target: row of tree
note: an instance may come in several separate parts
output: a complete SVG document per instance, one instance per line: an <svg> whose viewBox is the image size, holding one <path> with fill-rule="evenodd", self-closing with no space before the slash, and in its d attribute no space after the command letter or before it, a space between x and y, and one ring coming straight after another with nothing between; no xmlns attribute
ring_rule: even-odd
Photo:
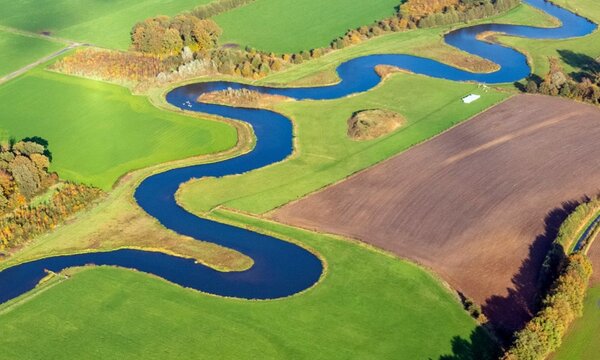
<svg viewBox="0 0 600 360"><path fill-rule="evenodd" d="M24 242L53 228L75 213L90 206L94 201L102 195L102 192L98 189L82 185L67 183L61 186L56 190L48 201L35 205L23 204L0 217L0 250L6 250Z"/></svg>
<svg viewBox="0 0 600 360"><path fill-rule="evenodd" d="M135 83L155 78L159 73L167 71L176 66L182 61L177 57L160 58L156 56L135 52L122 52L110 50L90 48L86 48L78 50L70 56L66 56L49 67L53 70L72 75L110 81L124 84Z"/></svg>
<svg viewBox="0 0 600 360"><path fill-rule="evenodd" d="M492 16L497 15L510 9L520 4L521 0L484 0L478 1L464 0L454 7L447 7L442 11L433 13L422 18L418 22L418 27L422 28L453 24L460 22L467 22Z"/></svg>
<svg viewBox="0 0 600 360"><path fill-rule="evenodd" d="M520 0L408 0L400 6L398 13L393 16L374 23L370 25L350 30L343 36L331 42L331 49L340 49L386 33L404 31L408 29L432 27L442 25L448 25L461 22L466 22L495 15L508 10L520 4Z"/></svg>
<svg viewBox="0 0 600 360"><path fill-rule="evenodd" d="M525 90L530 93L537 93L554 96L560 96L581 101L589 102L596 105L600 104L600 71L593 71L579 75L579 81L567 74L563 70L558 59L550 58L550 69L547 75L543 79L531 78L528 80ZM592 59L597 65L589 67L594 68L600 68L600 63Z"/></svg>
<svg viewBox="0 0 600 360"><path fill-rule="evenodd" d="M439 13L458 6L460 2L459 0L408 0L401 5L399 13L401 17L406 18L415 22L434 13Z"/></svg>
<svg viewBox="0 0 600 360"><path fill-rule="evenodd" d="M542 308L525 327L525 328L517 333L513 344L505 354L502 360L521 360L525 359L538 360L544 359L559 347L566 332L574 319L581 316L583 312L583 302L592 272L591 262L583 253L576 253L568 257L560 275L543 301Z"/></svg>
<svg viewBox="0 0 600 360"><path fill-rule="evenodd" d="M558 348L566 331L573 320L582 315L583 303L592 271L591 265L586 255L580 252L567 256L566 254L577 239L583 227L589 222L590 218L600 210L600 197L594 197L578 205L561 224L551 249L548 253L544 262L540 276L540 289L546 293L542 301L541 309L525 327L515 335L515 340L504 356L503 360L530 359L543 359Z"/></svg>

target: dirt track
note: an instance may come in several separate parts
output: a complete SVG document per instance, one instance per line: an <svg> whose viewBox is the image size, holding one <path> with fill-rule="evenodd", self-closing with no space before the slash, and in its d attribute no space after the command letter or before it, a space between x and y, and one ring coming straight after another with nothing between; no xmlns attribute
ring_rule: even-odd
<svg viewBox="0 0 600 360"><path fill-rule="evenodd" d="M557 98L520 95L433 139L347 180L275 211L273 217L282 222L359 239L430 267L458 290L484 304L484 312L496 323L507 328L517 327L526 318L534 294L536 274L557 226L575 201L600 191L600 109Z"/></svg>

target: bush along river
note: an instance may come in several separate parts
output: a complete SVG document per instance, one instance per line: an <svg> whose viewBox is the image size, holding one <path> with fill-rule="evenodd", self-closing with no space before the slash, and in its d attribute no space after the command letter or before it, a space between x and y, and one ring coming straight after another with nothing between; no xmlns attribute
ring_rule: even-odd
<svg viewBox="0 0 600 360"><path fill-rule="evenodd" d="M489 31L536 39L558 39L588 35L596 29L596 25L584 18L543 0L523 0L527 3L559 19L563 25L554 29L496 24L477 25L452 31L445 36L446 42L455 47L497 63L501 69L492 73L474 73L458 69L427 58L407 55L372 55L355 58L341 64L337 69L341 82L331 86L308 88L279 88L254 86L222 81L192 84L176 88L167 94L167 101L174 106L187 110L216 115L246 122L253 127L256 137L256 146L251 152L225 161L175 169L154 175L144 180L135 191L135 199L142 208L166 227L181 234L236 250L252 258L255 264L244 272L221 272L190 260L160 253L135 250L122 250L51 257L17 265L0 272L0 303L8 301L33 289L46 274L46 269L57 273L66 268L90 264L118 266L156 275L176 284L216 295L248 299L274 299L292 295L309 288L319 280L323 271L323 265L317 256L300 246L248 230L197 217L176 204L175 195L180 184L194 178L217 177L245 173L286 159L293 152L293 129L290 120L282 115L267 110L238 108L196 102L198 97L204 93L232 88L258 91L262 93L287 96L298 100L309 99L334 99L369 90L382 81L375 71L376 65L392 65L418 74L458 81L471 81L490 84L519 81L529 75L531 70L524 54L510 48L476 39L478 35Z"/></svg>

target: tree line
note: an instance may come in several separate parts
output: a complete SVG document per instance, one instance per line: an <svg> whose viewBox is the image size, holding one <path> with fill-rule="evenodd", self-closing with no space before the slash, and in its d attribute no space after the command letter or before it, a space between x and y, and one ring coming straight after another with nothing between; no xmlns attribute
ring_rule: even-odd
<svg viewBox="0 0 600 360"><path fill-rule="evenodd" d="M534 76L529 78L524 90L529 93L536 93L554 96L560 96L568 98L591 103L596 105L600 105L600 63L593 59L589 59L589 64L585 65L585 70L581 73L577 74L578 79L565 73L562 68L560 61L556 58L549 58L550 70L543 79L537 78Z"/></svg>
<svg viewBox="0 0 600 360"><path fill-rule="evenodd" d="M113 50L91 48L77 49L73 54L62 58L50 66L50 69L71 75L87 77L100 80L105 80L127 85L133 84L155 78L159 73L168 71L180 62L172 57L164 58L137 52L121 52Z"/></svg>
<svg viewBox="0 0 600 360"><path fill-rule="evenodd" d="M7 249L29 238L55 226L66 217L84 207L93 199L100 195L100 190L81 185L67 184L61 186L57 175L48 172L51 156L47 148L47 142L39 138L30 138L17 142L11 139L0 141L0 250ZM48 201L33 205L32 200L38 196L51 190L52 185L58 188Z"/></svg>
<svg viewBox="0 0 600 360"><path fill-rule="evenodd" d="M592 272L591 264L587 256L581 253L576 253L568 256L566 263L553 286L542 302L542 309L527 324L524 329L517 333L513 344L505 354L502 360L521 360L525 359L538 360L544 359L553 352L558 349L562 342L563 337L574 319L583 315L583 303Z"/></svg>
<svg viewBox="0 0 600 360"><path fill-rule="evenodd" d="M600 197L595 197L579 205L575 209L560 226L557 236L545 260L540 276L543 288L548 289L541 303L541 308L522 330L516 333L512 344L503 356L503 360L544 359L550 354L558 349L567 330L574 319L582 316L583 304L592 272L592 266L586 255L582 251L566 255L578 236L581 229L600 208Z"/></svg>

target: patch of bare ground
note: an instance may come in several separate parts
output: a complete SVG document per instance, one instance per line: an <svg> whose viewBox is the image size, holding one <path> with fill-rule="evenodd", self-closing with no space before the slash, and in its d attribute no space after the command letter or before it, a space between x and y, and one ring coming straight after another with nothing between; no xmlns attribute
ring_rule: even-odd
<svg viewBox="0 0 600 360"><path fill-rule="evenodd" d="M224 90L207 93L202 94L198 99L199 102L237 107L252 108L270 108L279 103L285 101L291 101L291 98L279 95L266 94L246 89L235 89L229 88Z"/></svg>
<svg viewBox="0 0 600 360"><path fill-rule="evenodd" d="M370 140L378 138L392 132L401 126L406 120L399 114L392 111L380 109L374 109L372 110L365 110L354 113L352 117L348 121L348 129L347 133L350 138L354 140L361 141Z"/></svg>
<svg viewBox="0 0 600 360"><path fill-rule="evenodd" d="M490 31L486 31L478 34L477 34L476 38L479 40L489 42L497 43L499 39L497 39L500 34L496 32Z"/></svg>
<svg viewBox="0 0 600 360"><path fill-rule="evenodd" d="M519 95L503 103L431 140L344 181L275 211L272 216L277 220L303 227L359 239L430 267L459 291L483 305L484 313L497 328L509 331L519 328L533 313L538 272L561 222L583 196L597 194L600 188L600 110L594 107L554 97Z"/></svg>

